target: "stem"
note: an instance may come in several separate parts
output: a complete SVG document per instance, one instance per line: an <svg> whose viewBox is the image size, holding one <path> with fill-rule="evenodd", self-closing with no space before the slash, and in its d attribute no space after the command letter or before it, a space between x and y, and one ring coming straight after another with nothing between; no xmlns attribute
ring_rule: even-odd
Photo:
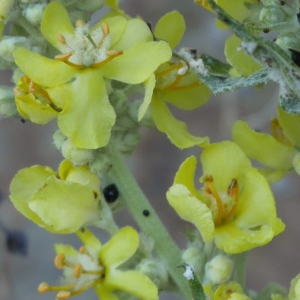
<svg viewBox="0 0 300 300"><path fill-rule="evenodd" d="M115 181L118 188L124 197L125 202L129 211L138 224L142 231L150 235L155 240L155 250L158 257L164 262L165 262L170 275L186 299L191 299L189 286L183 276L182 271L175 266L182 262L180 250L171 237L154 210L148 200L143 193L129 170L125 164L120 154L111 143L107 147L107 154L111 161L112 165L109 173ZM148 210L150 214L147 216L143 215L143 210Z"/></svg>
<svg viewBox="0 0 300 300"><path fill-rule="evenodd" d="M243 288L243 289L245 288L246 270L246 261L248 256L248 252L246 251L247 252L243 252L232 257L235 259L235 279Z"/></svg>

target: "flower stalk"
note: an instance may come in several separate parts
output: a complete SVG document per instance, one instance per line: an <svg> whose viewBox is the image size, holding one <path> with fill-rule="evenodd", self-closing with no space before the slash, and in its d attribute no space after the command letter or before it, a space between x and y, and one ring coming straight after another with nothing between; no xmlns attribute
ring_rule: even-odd
<svg viewBox="0 0 300 300"><path fill-rule="evenodd" d="M167 266L170 275L186 299L190 299L190 293L188 285L183 276L182 270L177 268L177 265L182 262L181 254L180 250L171 237L142 191L131 173L128 169L123 159L111 141L107 148L107 154L110 159L112 164L109 174L114 180L114 181L124 198L124 200L129 211L139 226L142 231L149 235L154 239L155 243L154 249L158 257L164 261ZM143 213L144 210L151 212L147 217Z"/></svg>

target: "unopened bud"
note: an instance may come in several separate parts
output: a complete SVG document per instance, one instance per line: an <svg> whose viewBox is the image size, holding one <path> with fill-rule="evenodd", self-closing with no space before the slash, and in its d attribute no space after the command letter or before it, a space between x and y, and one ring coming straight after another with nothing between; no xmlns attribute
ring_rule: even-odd
<svg viewBox="0 0 300 300"><path fill-rule="evenodd" d="M213 284L221 284L227 282L230 278L232 274L234 265L233 261L231 259L224 255L221 254L216 256L210 261L205 265L205 273L206 277L212 285Z"/></svg>
<svg viewBox="0 0 300 300"><path fill-rule="evenodd" d="M41 22L43 17L43 13L45 9L46 5L47 4L34 3L36 4L32 4L25 8L22 13L25 18L32 24L35 25L39 25Z"/></svg>
<svg viewBox="0 0 300 300"><path fill-rule="evenodd" d="M0 56L9 62L13 62L15 61L14 58L13 53L17 48L21 47L29 49L31 45L30 40L25 37L16 36L12 37L5 36L0 43Z"/></svg>

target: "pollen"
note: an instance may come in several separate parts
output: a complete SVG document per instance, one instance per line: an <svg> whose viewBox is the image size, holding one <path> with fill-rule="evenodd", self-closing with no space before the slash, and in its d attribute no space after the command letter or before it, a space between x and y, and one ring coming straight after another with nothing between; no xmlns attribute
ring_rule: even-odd
<svg viewBox="0 0 300 300"><path fill-rule="evenodd" d="M277 118L273 118L271 121L271 131L274 138L281 143L288 146L292 146L292 144L288 138L286 136L283 129L280 124Z"/></svg>
<svg viewBox="0 0 300 300"><path fill-rule="evenodd" d="M67 291L60 291L56 296L57 299L61 300L65 299L69 299L72 295L71 296L71 292Z"/></svg>
<svg viewBox="0 0 300 300"><path fill-rule="evenodd" d="M59 254L55 257L54 263L56 267L56 268L60 269L64 269L63 268L65 265L65 255L61 253Z"/></svg>
<svg viewBox="0 0 300 300"><path fill-rule="evenodd" d="M44 282L40 284L38 288L38 292L42 294L43 293L47 292L49 289L49 284L45 282Z"/></svg>
<svg viewBox="0 0 300 300"><path fill-rule="evenodd" d="M63 35L59 34L58 33L57 38L58 40L61 44L66 45L66 41Z"/></svg>

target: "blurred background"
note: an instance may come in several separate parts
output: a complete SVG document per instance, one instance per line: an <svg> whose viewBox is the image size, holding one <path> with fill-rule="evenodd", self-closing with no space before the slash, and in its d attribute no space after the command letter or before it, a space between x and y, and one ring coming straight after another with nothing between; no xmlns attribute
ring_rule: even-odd
<svg viewBox="0 0 300 300"><path fill-rule="evenodd" d="M52 284L58 283L61 272L54 267L53 260L55 255L53 243L70 243L75 247L81 246L76 237L68 235L53 235L41 229L17 212L9 200L9 185L14 175L22 168L37 164L46 165L56 169L62 158L61 154L51 146L52 132L57 129L55 121L44 126L37 125L27 122L23 123L18 119L1 119L0 120L0 190L2 194L0 208L0 220L4 229L0 233L0 300L32 300L41 299L48 300L56 298L54 293L38 294L36 290L40 282L46 281ZM283 180L272 186L277 201L278 213L286 225L286 231L277 237L267 246L253 250L249 256L247 274L247 287L260 291L266 284L273 281L288 287L291 279L300 273L299 255L300 251L300 219L299 178L294 174L290 174ZM209 136L212 143L231 138L231 126L238 119L246 120L252 128L269 132L270 119L276 115L276 106L279 98L276 84L270 83L261 91L251 88L246 88L220 96L212 96L208 103L194 112L173 111L176 117L187 122L191 133L200 136ZM142 140L131 158L127 161L138 182L160 216L171 234L183 249L187 240L182 232L186 226L167 204L165 193L172 183L176 171L185 158L193 154L199 157L202 149L179 150L169 142L165 135L154 130L144 129L142 135ZM121 6L130 16L139 16L155 25L159 18L166 13L173 10L179 10L185 17L187 29L180 46L195 48L201 53L212 55L224 61L223 48L224 42L231 32L216 30L213 14L194 4L192 0L123 0ZM26 234L28 241L27 255L13 254L7 250L5 233L21 230ZM120 226L127 224L135 225L126 212L118 213L117 221ZM93 300L97 297L91 291L75 298ZM10 74L3 72L0 84L10 84ZM165 294L160 299L179 299L175 295ZM107 237L100 232L100 236L104 242Z"/></svg>

